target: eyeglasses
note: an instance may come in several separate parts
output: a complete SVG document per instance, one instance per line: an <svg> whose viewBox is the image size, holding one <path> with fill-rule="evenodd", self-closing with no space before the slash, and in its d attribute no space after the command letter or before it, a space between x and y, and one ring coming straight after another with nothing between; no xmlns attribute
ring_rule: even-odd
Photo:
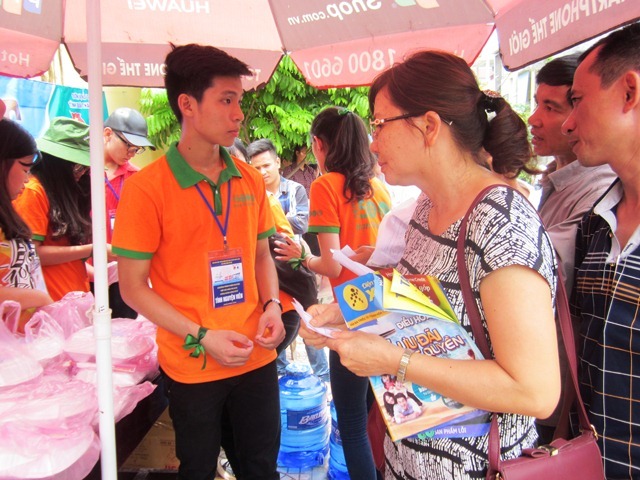
<svg viewBox="0 0 640 480"><path fill-rule="evenodd" d="M31 160L32 161L24 162L19 162L22 166L27 167L32 167L34 166L42 160L42 155L40 151L37 151L33 156Z"/></svg>
<svg viewBox="0 0 640 480"><path fill-rule="evenodd" d="M371 134L374 139L376 139L379 132L384 124L395 121L400 120L411 118L423 115L424 111L420 113L408 113L392 117L385 118L379 119L372 119L368 122L370 123ZM450 126L452 125L453 121L444 120L441 116L442 121L446 123Z"/></svg>
<svg viewBox="0 0 640 480"><path fill-rule="evenodd" d="M127 141L121 134L114 130L114 134L127 146L127 151L128 153L133 155L142 154L146 149L147 148L143 147L136 146Z"/></svg>
<svg viewBox="0 0 640 480"><path fill-rule="evenodd" d="M424 113L407 113L400 115L386 118L378 119L371 119L369 123L370 123L371 133L373 138L375 139L384 124L387 123L399 120L416 117L421 115Z"/></svg>

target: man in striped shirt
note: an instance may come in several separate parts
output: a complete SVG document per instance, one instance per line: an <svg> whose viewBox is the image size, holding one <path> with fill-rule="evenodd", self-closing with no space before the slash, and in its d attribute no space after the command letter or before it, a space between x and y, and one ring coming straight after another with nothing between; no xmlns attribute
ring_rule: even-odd
<svg viewBox="0 0 640 480"><path fill-rule="evenodd" d="M596 203L583 219L578 230L576 245L576 270L572 306L581 323L579 341L579 372L582 395L592 423L597 430L607 479L640 479L640 322L636 324L640 309L640 24L636 23L611 34L586 51L575 74L571 97L574 109L562 126L580 162L587 167L609 164L619 178Z"/></svg>

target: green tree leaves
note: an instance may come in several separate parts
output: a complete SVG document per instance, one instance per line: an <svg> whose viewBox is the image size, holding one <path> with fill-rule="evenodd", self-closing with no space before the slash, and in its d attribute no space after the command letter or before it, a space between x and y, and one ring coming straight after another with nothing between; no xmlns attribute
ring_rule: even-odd
<svg viewBox="0 0 640 480"><path fill-rule="evenodd" d="M364 118L369 117L368 94L369 88L365 87L319 90L307 84L302 75L290 57L284 56L278 67L267 84L259 91L248 92L243 96L242 107L246 117L239 137L247 144L258 138L268 138L273 141L282 159L292 159L294 148L299 145L307 145L309 141L309 131L311 123L316 114L325 107L334 105L346 107ZM160 89L142 89L140 111L148 117L149 137L152 142L162 148L179 139L180 127L168 104L166 92Z"/></svg>

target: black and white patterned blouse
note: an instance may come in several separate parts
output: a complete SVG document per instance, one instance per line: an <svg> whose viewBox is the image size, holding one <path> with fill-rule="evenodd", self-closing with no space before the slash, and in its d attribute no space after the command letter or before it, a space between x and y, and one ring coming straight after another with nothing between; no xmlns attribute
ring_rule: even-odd
<svg viewBox="0 0 640 480"><path fill-rule="evenodd" d="M551 243L534 208L518 193L506 187L499 187L490 191L472 212L468 222L465 255L473 292L477 300L485 332L488 336L483 309L479 299L479 287L482 279L495 270L512 265L528 266L538 272L547 280L554 295L556 286L555 259ZM385 443L386 466L385 473L387 479L485 479L487 464L487 435L478 437L422 440L413 437L394 444L387 436ZM461 220L457 221L440 235L433 235L428 228L429 215L432 205L428 198L422 194L406 234L406 250L398 266L400 273L428 274L439 278L455 312L471 336L473 335L463 303L456 263L456 246ZM536 445L537 436L533 418L514 414L500 414L499 421L501 436L502 459L520 457L521 450Z"/></svg>

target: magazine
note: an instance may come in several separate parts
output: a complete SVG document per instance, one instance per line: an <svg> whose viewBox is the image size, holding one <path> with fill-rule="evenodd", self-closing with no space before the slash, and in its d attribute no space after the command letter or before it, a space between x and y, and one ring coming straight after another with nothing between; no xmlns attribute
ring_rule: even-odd
<svg viewBox="0 0 640 480"><path fill-rule="evenodd" d="M482 355L466 331L459 323L438 280L434 277L411 275L411 282L394 270L384 270L377 273L367 273L336 287L336 296L348 328L378 334L394 344L424 354L462 360L483 359ZM466 406L411 382L399 383L394 375L383 375L370 378L373 391L392 440L396 441L416 435L422 438L442 438L465 437L484 435L489 429L490 413Z"/></svg>

